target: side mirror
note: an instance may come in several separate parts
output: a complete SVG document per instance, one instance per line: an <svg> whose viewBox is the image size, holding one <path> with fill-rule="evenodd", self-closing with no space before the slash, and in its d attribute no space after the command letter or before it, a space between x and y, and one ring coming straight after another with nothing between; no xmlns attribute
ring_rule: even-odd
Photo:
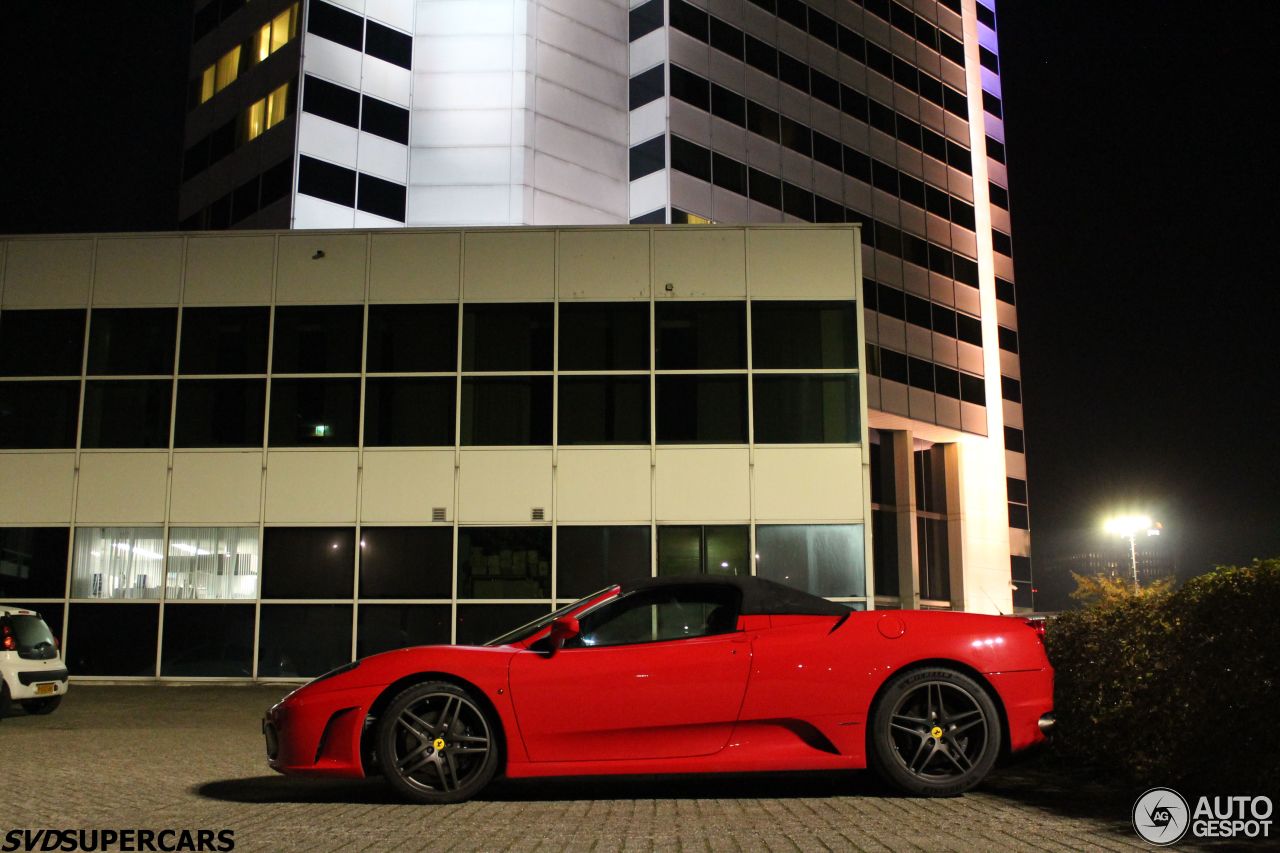
<svg viewBox="0 0 1280 853"><path fill-rule="evenodd" d="M568 616L558 618L551 623L549 637L550 652L553 654L562 648L565 641L577 636L581 630L577 618Z"/></svg>

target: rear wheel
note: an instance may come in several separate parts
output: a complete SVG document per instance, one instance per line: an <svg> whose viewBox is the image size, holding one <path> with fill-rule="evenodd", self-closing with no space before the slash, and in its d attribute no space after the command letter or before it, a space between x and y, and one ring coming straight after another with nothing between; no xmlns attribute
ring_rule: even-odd
<svg viewBox="0 0 1280 853"><path fill-rule="evenodd" d="M8 714L10 707L10 695L7 685L0 677L0 721Z"/></svg>
<svg viewBox="0 0 1280 853"><path fill-rule="evenodd" d="M1000 718L992 699L973 678L951 669L931 668L909 672L892 681L873 710L871 722L871 760L879 775L892 785L911 794L926 796L954 796L972 788L982 780L997 759L1001 738Z"/></svg>
<svg viewBox="0 0 1280 853"><path fill-rule="evenodd" d="M61 694L49 697L22 701L21 704L23 708L28 714L37 715L44 715L49 714L58 708L62 700Z"/></svg>
<svg viewBox="0 0 1280 853"><path fill-rule="evenodd" d="M452 683L435 681L411 686L394 697L379 722L378 756L385 778L403 795L418 802L439 804L459 802L474 796L494 777L498 763L497 725L478 699L468 691Z"/></svg>

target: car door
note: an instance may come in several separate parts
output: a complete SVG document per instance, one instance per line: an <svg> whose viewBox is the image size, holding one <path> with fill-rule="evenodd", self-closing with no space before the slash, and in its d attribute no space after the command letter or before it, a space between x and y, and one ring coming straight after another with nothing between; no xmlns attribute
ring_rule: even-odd
<svg viewBox="0 0 1280 853"><path fill-rule="evenodd" d="M735 588L682 585L669 588L648 589L621 596L582 618L580 634L555 654L530 648L513 656L510 669L511 694L524 743L532 762L671 758L713 754L724 747L734 727L749 677L751 652L744 634L736 629L739 604Z"/></svg>

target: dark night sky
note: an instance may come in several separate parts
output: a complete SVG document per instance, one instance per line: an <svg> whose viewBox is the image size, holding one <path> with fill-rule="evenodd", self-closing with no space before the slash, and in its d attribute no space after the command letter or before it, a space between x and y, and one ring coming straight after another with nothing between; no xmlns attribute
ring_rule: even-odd
<svg viewBox="0 0 1280 853"><path fill-rule="evenodd" d="M1146 509L1164 523L1184 573L1197 573L1212 564L1280 554L1280 461L1275 346L1280 309L1275 271L1264 268L1264 255L1275 256L1277 176L1272 118L1279 7L1269 3L1206 3L1000 2L998 9L1022 349L1034 555L1040 565L1057 550L1093 536L1104 512L1120 505ZM167 2L32 2L8 4L0 44L0 96L6 123L0 138L0 233L169 229L175 219L190 3ZM1048 594L1057 586L1042 572L1037 583Z"/></svg>

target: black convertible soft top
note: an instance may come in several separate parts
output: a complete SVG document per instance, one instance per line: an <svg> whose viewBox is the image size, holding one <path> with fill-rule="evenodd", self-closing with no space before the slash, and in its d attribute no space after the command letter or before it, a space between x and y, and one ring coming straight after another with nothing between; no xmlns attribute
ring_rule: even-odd
<svg viewBox="0 0 1280 853"><path fill-rule="evenodd" d="M850 611L848 607L772 581L756 577L744 577L699 575L693 576L646 578L621 583L621 592L625 593L637 590L686 585L717 586L730 586L741 594L741 615L807 615L840 616L847 615Z"/></svg>

